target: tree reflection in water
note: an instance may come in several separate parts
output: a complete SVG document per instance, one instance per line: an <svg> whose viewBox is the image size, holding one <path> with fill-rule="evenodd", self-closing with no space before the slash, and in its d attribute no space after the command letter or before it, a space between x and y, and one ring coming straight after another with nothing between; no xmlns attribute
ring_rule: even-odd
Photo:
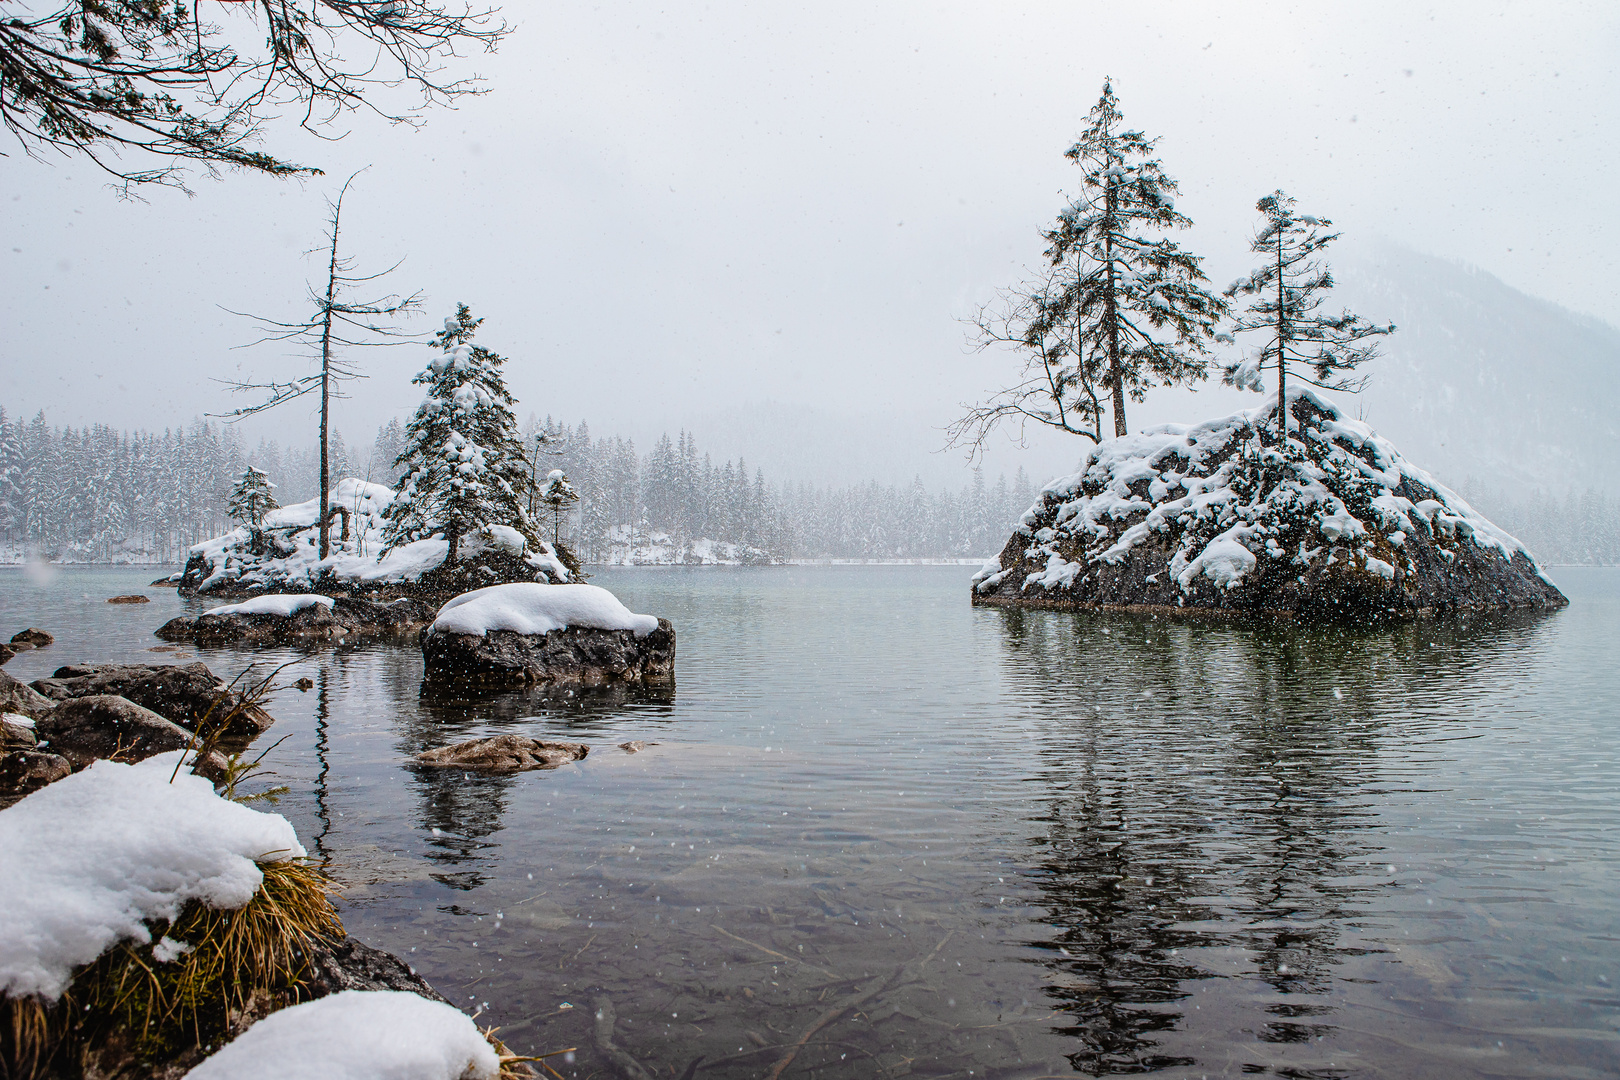
<svg viewBox="0 0 1620 1080"><path fill-rule="evenodd" d="M1381 755L1399 752L1434 723L1433 697L1478 694L1496 667L1511 675L1515 646L1542 620L1531 618L1409 625L1374 631L1224 626L1102 615L1063 615L1000 609L1005 674L1040 720L1033 782L1050 793L1031 837L1030 874L1043 899L1046 925L1028 941L1050 973L1046 988L1080 1048L1068 1055L1077 1071L1097 1075L1194 1065L1207 1038L1229 1045L1237 1025L1262 1042L1307 1043L1333 1033L1335 971L1347 958L1385 949L1363 936L1365 908L1387 881L1364 868L1380 851L1376 819ZM1204 996L1237 980L1243 992ZM1341 1075L1344 1070L1322 1067L1298 1075ZM1408 707L1416 694L1426 700L1421 717Z"/></svg>
<svg viewBox="0 0 1620 1080"><path fill-rule="evenodd" d="M669 686L648 690L615 687L561 693L534 689L479 693L421 694L420 711L400 724L399 750L407 759L433 747L509 732L540 738L587 738L592 728L633 711L649 718L672 715L675 689ZM442 868L429 877L453 889L468 891L481 887L496 864L494 835L504 827L510 793L522 775L423 766L409 764L421 804L415 819L426 837L428 859Z"/></svg>

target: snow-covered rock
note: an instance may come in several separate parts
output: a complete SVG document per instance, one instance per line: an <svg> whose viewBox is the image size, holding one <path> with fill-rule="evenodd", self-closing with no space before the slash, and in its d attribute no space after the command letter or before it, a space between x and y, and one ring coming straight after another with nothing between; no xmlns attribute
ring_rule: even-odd
<svg viewBox="0 0 1620 1080"><path fill-rule="evenodd" d="M596 586L513 583L477 590L450 600L422 635L426 684L518 686L552 683L595 685L668 682L673 679L675 633L668 620L632 613L611 593Z"/></svg>
<svg viewBox="0 0 1620 1080"><path fill-rule="evenodd" d="M1048 484L1000 555L975 576L971 593L976 603L1069 607L1109 607L1177 610L1222 609L1356 620L1456 610L1555 609L1568 603L1522 545L1421 469L1405 460L1394 446L1307 389L1289 393L1290 439L1280 447L1275 434L1274 403L1195 425L1166 425L1104 442L1093 449L1078 472Z"/></svg>
<svg viewBox="0 0 1620 1080"><path fill-rule="evenodd" d="M157 629L155 635L167 641L183 641L202 646L219 645L246 647L332 642L347 644L414 634L434 618L438 608L423 600L408 596L386 603L351 597L330 598L305 594L259 596L243 603L212 609L197 617L178 616Z"/></svg>
<svg viewBox="0 0 1620 1080"><path fill-rule="evenodd" d="M385 509L396 495L388 486L346 477L334 486L328 505L346 515L332 521L329 531L330 553L324 561L318 556L318 498L270 511L262 524L262 544L246 526L191 547L180 583L182 591L223 596L243 596L257 594L349 594L382 597L417 591L436 596L453 595L469 587L509 580L565 582L573 575L546 543L531 544L513 528L491 524L462 537L456 566L444 566L449 544L442 538L421 539L400 545L384 555Z"/></svg>
<svg viewBox="0 0 1620 1080"><path fill-rule="evenodd" d="M482 588L456 597L443 605L428 632L484 635L495 629L536 636L573 627L601 630L628 630L643 638L658 627L657 617L632 613L609 590L588 584L546 585L515 583Z"/></svg>
<svg viewBox="0 0 1620 1080"><path fill-rule="evenodd" d="M6 929L0 936L0 994L16 997L35 994L53 1002L67 986L75 967L92 961L118 941L150 942L147 920L172 920L189 899L226 911L247 904L263 879L257 865L305 855L287 819L219 798L209 782L178 767L182 750L130 765L100 760L81 772L57 780L0 813L0 911L5 911Z"/></svg>
<svg viewBox="0 0 1620 1080"><path fill-rule="evenodd" d="M190 1080L419 1080L494 1080L499 1070L499 1059L472 1019L451 1006L406 992L349 990L272 1013L185 1075Z"/></svg>

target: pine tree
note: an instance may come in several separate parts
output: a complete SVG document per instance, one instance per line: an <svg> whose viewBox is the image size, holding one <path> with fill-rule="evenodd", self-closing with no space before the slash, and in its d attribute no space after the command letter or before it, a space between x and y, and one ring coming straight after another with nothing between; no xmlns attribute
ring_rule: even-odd
<svg viewBox="0 0 1620 1080"><path fill-rule="evenodd" d="M1255 207L1264 218L1251 241L1251 251L1264 257L1253 273L1233 283L1226 291L1228 298L1242 294L1257 297L1234 323L1233 333L1262 332L1269 338L1250 359L1225 367L1225 384L1261 391L1263 370L1271 366L1277 373L1277 422L1280 437L1287 438L1285 387L1290 368L1302 382L1329 390L1359 391L1366 380L1345 374L1376 355L1378 343L1366 340L1395 332L1395 325L1377 326L1346 310L1335 316L1318 313L1334 283L1328 264L1315 257L1339 236L1324 231L1332 226L1329 220L1295 213L1295 200L1279 190L1260 199Z"/></svg>
<svg viewBox="0 0 1620 1080"><path fill-rule="evenodd" d="M10 538L23 524L23 477L25 464L21 441L19 437L20 423L15 427L7 420L4 408L0 406L0 537Z"/></svg>
<svg viewBox="0 0 1620 1080"><path fill-rule="evenodd" d="M1051 265L1064 270L1059 289L1046 301L1076 327L1077 359L1098 368L1097 385L1110 393L1116 436L1127 434L1125 396L1138 401L1155 385L1193 382L1207 375L1207 345L1228 305L1204 288L1200 259L1182 250L1173 240L1151 234L1190 227L1192 222L1173 206L1178 186L1152 155L1157 142L1134 130L1123 130L1123 119L1109 79L1090 114L1088 127L1065 155L1083 169L1082 194L1061 213L1057 224L1045 233Z"/></svg>
<svg viewBox="0 0 1620 1080"><path fill-rule="evenodd" d="M263 522L268 512L280 507L273 494L274 485L270 483L266 473L250 465L244 470L230 494L226 512L233 518L249 527L255 546L261 541Z"/></svg>
<svg viewBox="0 0 1620 1080"><path fill-rule="evenodd" d="M550 471L540 487L538 495L539 499L553 517L553 546L561 546L560 528L562 520L581 499L562 469L555 469Z"/></svg>
<svg viewBox="0 0 1620 1080"><path fill-rule="evenodd" d="M472 318L466 304L461 304L431 343L442 351L412 382L427 387L427 396L406 429L407 445L395 463L404 473L399 493L386 510L385 550L441 532L449 543L446 564L457 560L460 537L489 523L511 526L532 542L539 543L523 502L532 484L527 456L519 439L512 398L500 369L505 359L482 346L469 344L482 320Z"/></svg>

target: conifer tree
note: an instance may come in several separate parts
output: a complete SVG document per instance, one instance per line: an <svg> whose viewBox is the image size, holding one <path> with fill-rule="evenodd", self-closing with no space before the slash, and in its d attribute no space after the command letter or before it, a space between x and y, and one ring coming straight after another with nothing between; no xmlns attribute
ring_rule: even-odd
<svg viewBox="0 0 1620 1080"><path fill-rule="evenodd" d="M560 530L562 520L570 511L573 505L579 502L580 497L561 468L550 471L539 489L539 499L553 516L553 545L560 547L561 543Z"/></svg>
<svg viewBox="0 0 1620 1080"><path fill-rule="evenodd" d="M406 429L407 446L394 463L404 472L399 492L386 511L385 550L441 532L449 543L446 564L457 560L460 537L485 525L500 524L516 529L531 542L539 543L524 505L533 480L512 407L516 403L505 384L501 369L504 357L470 342L482 320L473 318L466 304L460 304L431 343L441 351L412 382L427 387L427 395Z"/></svg>
<svg viewBox="0 0 1620 1080"><path fill-rule="evenodd" d="M265 517L270 511L280 507L273 494L274 485L270 483L266 473L249 464L230 493L227 509L229 516L249 527L255 544L259 542Z"/></svg>
<svg viewBox="0 0 1620 1080"><path fill-rule="evenodd" d="M1258 332L1267 336L1255 354L1248 359L1225 367L1225 384L1261 391L1263 371L1270 366L1277 372L1277 421L1280 438L1287 436L1286 381L1291 368L1302 382L1325 389L1357 392L1365 385L1365 378L1346 374L1378 353L1375 337L1395 332L1395 325L1378 326L1344 309L1338 316L1319 313L1334 282L1330 268L1316 256L1340 235L1326 232L1332 221L1295 213L1296 200L1279 190L1258 200L1256 208L1264 217L1251 242L1251 251L1263 257L1254 272L1228 286L1226 297L1245 295L1256 297L1233 324L1232 333Z"/></svg>
<svg viewBox="0 0 1620 1080"><path fill-rule="evenodd" d="M1105 81L1100 99L1090 112L1086 129L1064 155L1082 168L1081 192L1043 234L1049 266L1038 280L1004 291L1000 307L982 309L973 321L975 346L1011 345L1026 355L1024 380L969 411L949 429L952 443L980 448L991 429L1003 419L1031 420L1101 442L1103 411L1112 411L1115 436L1127 434L1126 397L1139 401L1156 385L1188 383L1206 378L1208 344L1227 309L1226 300L1206 289L1200 261L1162 233L1190 227L1192 221L1174 207L1178 186L1153 156L1156 141L1126 128L1110 81Z"/></svg>

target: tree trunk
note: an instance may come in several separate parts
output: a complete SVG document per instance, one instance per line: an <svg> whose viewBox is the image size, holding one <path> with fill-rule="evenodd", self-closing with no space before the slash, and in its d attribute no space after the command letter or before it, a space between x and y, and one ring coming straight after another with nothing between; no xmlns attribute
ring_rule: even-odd
<svg viewBox="0 0 1620 1080"><path fill-rule="evenodd" d="M332 315L335 298L336 258L342 198L341 194L333 212L328 286L323 313L320 413L320 447L319 558L323 560L328 557L330 549L329 539L330 483L328 444Z"/></svg>
<svg viewBox="0 0 1620 1080"><path fill-rule="evenodd" d="M1284 304L1285 293L1283 275L1282 247L1284 240L1283 235L1279 233L1277 240L1278 312L1278 392L1277 411L1279 434L1279 446L1285 446L1287 437L1287 419L1285 389L1286 352L1286 320Z"/></svg>
<svg viewBox="0 0 1620 1080"><path fill-rule="evenodd" d="M1114 413L1116 438L1128 434L1125 406L1125 397L1119 352L1118 319L1114 270L1112 255L1112 237L1117 200L1115 187L1116 179L1110 176L1106 199L1108 221L1105 231L1105 251L1107 267L1106 306L1106 317L1108 321L1110 378L1112 382L1112 404Z"/></svg>

